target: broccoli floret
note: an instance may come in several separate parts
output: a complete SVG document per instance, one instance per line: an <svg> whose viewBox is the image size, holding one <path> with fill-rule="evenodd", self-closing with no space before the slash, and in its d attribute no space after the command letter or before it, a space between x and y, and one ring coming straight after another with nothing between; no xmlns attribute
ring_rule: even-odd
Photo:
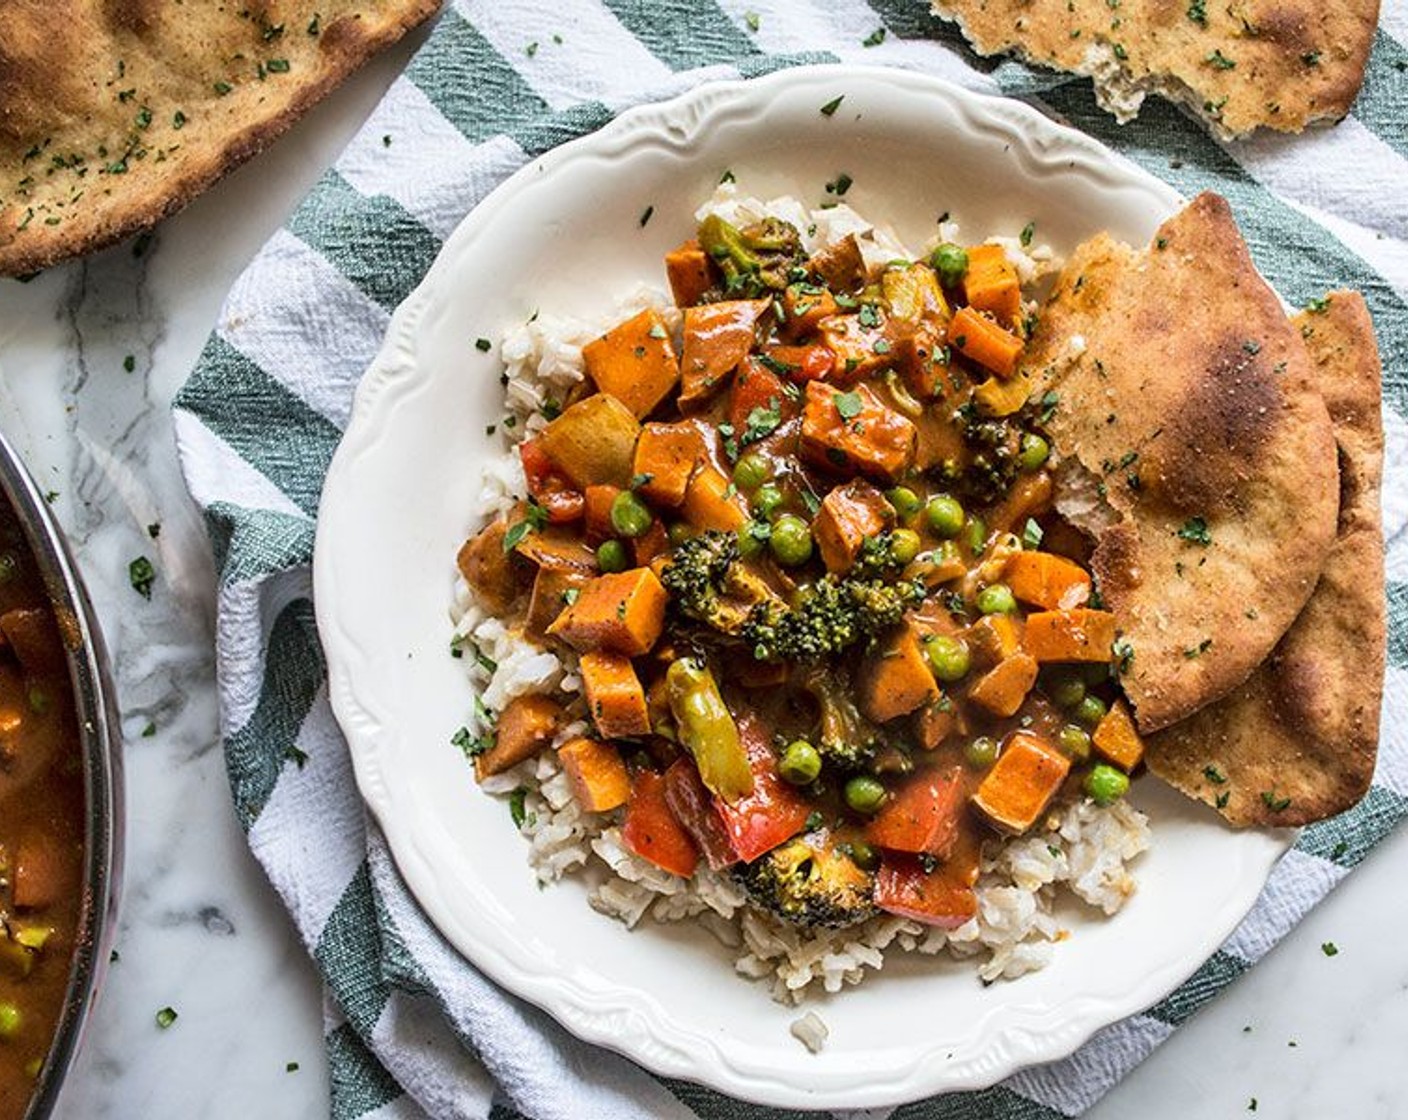
<svg viewBox="0 0 1408 1120"><path fill-rule="evenodd" d="M914 581L827 575L800 591L798 601L792 608L774 600L753 607L738 635L752 647L756 659L814 660L841 652L857 642L899 622L907 609L921 601L924 595L923 585Z"/></svg>
<svg viewBox="0 0 1408 1120"><path fill-rule="evenodd" d="M852 687L832 670L814 669L801 682L816 700L819 711L819 722L814 744L821 756L825 767L831 771L850 772L869 768L884 740L881 730L860 713L852 697Z"/></svg>
<svg viewBox="0 0 1408 1120"><path fill-rule="evenodd" d="M827 831L819 830L789 841L749 864L739 864L734 871L735 878L755 902L787 920L801 925L839 928L854 925L874 915L873 874L862 869L833 843Z"/></svg>
<svg viewBox="0 0 1408 1120"><path fill-rule="evenodd" d="M722 271L725 281L723 296L729 298L746 297L750 298L785 289L793 272L801 266L804 256L799 234L789 223L770 217L741 230L714 213L701 222L698 233L700 244Z"/></svg>
<svg viewBox="0 0 1408 1120"><path fill-rule="evenodd" d="M716 530L709 530L676 546L660 578L677 610L689 618L722 633L732 635L741 629L755 607L778 601L763 581L741 564L737 534Z"/></svg>

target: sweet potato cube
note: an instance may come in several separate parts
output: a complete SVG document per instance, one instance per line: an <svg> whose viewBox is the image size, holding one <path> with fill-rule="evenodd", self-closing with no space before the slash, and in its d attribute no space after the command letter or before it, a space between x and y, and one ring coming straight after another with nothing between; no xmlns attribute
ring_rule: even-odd
<svg viewBox="0 0 1408 1120"><path fill-rule="evenodd" d="M512 554L504 551L503 544L508 526L507 518L501 516L465 542L456 556L457 567L481 605L492 613L501 614L506 613L519 593L520 587L513 568Z"/></svg>
<svg viewBox="0 0 1408 1120"><path fill-rule="evenodd" d="M715 466L708 463L695 473L687 488L681 511L683 519L699 530L715 529L725 531L734 531L744 525L748 519L741 500L733 490L729 479Z"/></svg>
<svg viewBox="0 0 1408 1120"><path fill-rule="evenodd" d="M1125 771L1132 771L1142 760L1145 748L1144 743L1134 723L1126 701L1122 698L1116 700L1096 727L1092 735L1092 745L1099 754Z"/></svg>
<svg viewBox="0 0 1408 1120"><path fill-rule="evenodd" d="M852 567L859 555L865 539L881 533L894 520L894 511L881 492L868 482L858 479L832 489L823 500L812 525L813 535L822 559L830 573L844 573Z"/></svg>
<svg viewBox="0 0 1408 1120"><path fill-rule="evenodd" d="M996 827L1008 833L1020 834L1032 827L1061 786L1070 769L1070 760L1052 745L1033 732L1019 731L1008 737L996 762L986 775L970 801Z"/></svg>
<svg viewBox="0 0 1408 1120"><path fill-rule="evenodd" d="M1003 498L986 518L990 533L1014 532L1022 534L1027 518L1037 517L1049 510L1054 498L1054 479L1049 471L1020 474Z"/></svg>
<svg viewBox="0 0 1408 1120"><path fill-rule="evenodd" d="M667 593L653 571L648 568L635 568L624 572L603 575L590 580L548 630L549 635L558 637L580 651L604 650L635 657L648 652L658 638L663 627Z"/></svg>
<svg viewBox="0 0 1408 1120"><path fill-rule="evenodd" d="M833 380L840 385L848 385L891 367L895 360L889 334L885 331L883 314L877 310L872 321L877 325L865 325L859 315L850 313L834 315L821 320L817 326L818 339L835 354Z"/></svg>
<svg viewBox="0 0 1408 1120"><path fill-rule="evenodd" d="M680 409L689 411L705 401L724 385L730 375L754 346L757 323L769 306L769 300L735 300L687 308L684 314L683 350L680 368L681 380Z"/></svg>
<svg viewBox="0 0 1408 1120"><path fill-rule="evenodd" d="M833 292L849 292L861 286L865 279L866 271L863 255L854 234L847 234L845 237L822 248L806 263L807 271L816 273Z"/></svg>
<svg viewBox="0 0 1408 1120"><path fill-rule="evenodd" d="M608 738L641 736L650 732L650 722L644 690L629 657L602 651L589 651L581 655L579 667L589 712L600 734Z"/></svg>
<svg viewBox="0 0 1408 1120"><path fill-rule="evenodd" d="M574 798L582 810L588 812L607 812L626 803L630 792L629 774L619 752L612 744L585 738L576 738L558 748L558 757L572 787Z"/></svg>
<svg viewBox="0 0 1408 1120"><path fill-rule="evenodd" d="M945 698L940 698L921 707L914 713L913 722L915 739L924 750L936 750L957 728L958 724L953 703Z"/></svg>
<svg viewBox="0 0 1408 1120"><path fill-rule="evenodd" d="M622 488L608 483L589 485L584 492L584 526L586 539L589 543L596 544L617 535L611 520L611 508L617 496L622 492Z"/></svg>
<svg viewBox="0 0 1408 1120"><path fill-rule="evenodd" d="M635 448L633 476L640 480L637 484L639 493L653 503L668 507L677 507L683 502L690 478L706 453L705 439L698 425L692 422L676 423L651 423L643 426Z"/></svg>
<svg viewBox="0 0 1408 1120"><path fill-rule="evenodd" d="M927 854L944 860L952 853L965 810L964 787L960 770L956 768L942 770L930 769L911 776L902 784L865 828L866 839L873 845L892 851Z"/></svg>
<svg viewBox="0 0 1408 1120"><path fill-rule="evenodd" d="M883 485L894 485L913 461L917 432L913 423L886 405L865 385L859 385L848 392L840 392L828 382L812 381L807 384L800 446L804 455L818 465L835 471L852 472L857 470Z"/></svg>
<svg viewBox="0 0 1408 1120"><path fill-rule="evenodd" d="M1112 647L1116 637L1116 618L1111 612L1086 608L1075 608L1069 610L1034 612L1027 617L1023 643L1027 652L1039 662L1110 662L1113 656Z"/></svg>
<svg viewBox="0 0 1408 1120"><path fill-rule="evenodd" d="M840 309L830 291L823 287L806 284L793 284L787 288L782 298L783 316L778 330L784 337L794 341L815 332L821 320L837 314Z"/></svg>
<svg viewBox="0 0 1408 1120"><path fill-rule="evenodd" d="M566 714L562 705L550 697L538 694L525 694L512 699L498 716L494 746L475 759L476 778L480 781L506 770L530 757L549 744L566 722Z"/></svg>
<svg viewBox="0 0 1408 1120"><path fill-rule="evenodd" d="M864 659L858 681L859 705L863 713L874 722L884 722L908 714L923 705L937 699L939 692L913 624L905 623L891 631L875 644Z"/></svg>
<svg viewBox="0 0 1408 1120"><path fill-rule="evenodd" d="M1022 339L999 325L991 319L969 307L962 307L955 315L950 325L948 336L954 348L966 357L1004 380L1012 377L1024 345Z"/></svg>
<svg viewBox="0 0 1408 1120"><path fill-rule="evenodd" d="M539 568L579 571L591 573L597 569L595 553L574 530L565 530L559 527L550 526L539 531L526 533L515 547L515 553Z"/></svg>
<svg viewBox="0 0 1408 1120"><path fill-rule="evenodd" d="M627 405L609 393L603 392L594 394L572 405L546 426L538 440L538 445L556 467L581 491L592 484L608 483L623 487L629 484L635 447L640 430L636 417Z"/></svg>
<svg viewBox="0 0 1408 1120"><path fill-rule="evenodd" d="M1015 553L1009 558L1004 571L1004 579L1017 599L1047 610L1066 609L1083 606L1090 596L1091 579L1088 573L1073 561L1045 552L1023 551Z"/></svg>
<svg viewBox="0 0 1408 1120"><path fill-rule="evenodd" d="M590 573L581 570L540 567L534 580L524 627L525 636L541 644L547 641L549 628L568 604L573 592L578 592L592 577Z"/></svg>
<svg viewBox="0 0 1408 1120"><path fill-rule="evenodd" d="M934 324L925 322L894 342L893 350L895 367L912 393L921 400L931 400L944 394L949 367L946 355L943 350L944 330Z"/></svg>
<svg viewBox="0 0 1408 1120"><path fill-rule="evenodd" d="M658 557L669 551L670 547L668 532L661 520L657 518L652 523L647 531L629 542L636 567L648 567Z"/></svg>
<svg viewBox="0 0 1408 1120"><path fill-rule="evenodd" d="M985 244L968 248L968 265L963 284L965 302L976 310L988 312L1002 324L1015 325L1019 318L1021 310L1020 282L1015 268L1000 245Z"/></svg>
<svg viewBox="0 0 1408 1120"><path fill-rule="evenodd" d="M1014 616L1004 614L984 615L966 629L963 636L975 661L981 666L994 666L1022 650L1022 622Z"/></svg>
<svg viewBox="0 0 1408 1120"><path fill-rule="evenodd" d="M696 304L713 284L713 278L708 257L696 239L689 239L667 254L664 259L668 279L676 306L687 307Z"/></svg>
<svg viewBox="0 0 1408 1120"><path fill-rule="evenodd" d="M1038 674L1037 660L1025 652L1018 652L995 665L973 683L968 690L968 699L997 716L1005 718L1015 714L1035 682Z"/></svg>
<svg viewBox="0 0 1408 1120"><path fill-rule="evenodd" d="M668 329L658 311L649 307L582 348L582 356L586 371L598 388L621 401L638 420L645 417L672 391L680 379L680 365Z"/></svg>

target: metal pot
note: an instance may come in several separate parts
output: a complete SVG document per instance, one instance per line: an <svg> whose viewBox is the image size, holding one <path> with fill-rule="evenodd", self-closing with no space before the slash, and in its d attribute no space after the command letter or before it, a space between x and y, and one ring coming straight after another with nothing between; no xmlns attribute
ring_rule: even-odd
<svg viewBox="0 0 1408 1120"><path fill-rule="evenodd" d="M122 850L121 731L105 646L96 617L73 558L51 509L11 446L0 435L0 491L10 503L24 529L31 552L42 577L64 641L75 704L76 729L83 762L85 802L84 892L63 1010L24 1120L41 1120L52 1113L62 1082L73 1062L98 989L108 966L118 900Z"/></svg>

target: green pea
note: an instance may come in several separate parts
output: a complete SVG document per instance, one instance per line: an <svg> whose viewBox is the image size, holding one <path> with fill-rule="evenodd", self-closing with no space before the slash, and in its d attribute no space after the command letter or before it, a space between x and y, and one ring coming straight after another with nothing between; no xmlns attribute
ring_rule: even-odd
<svg viewBox="0 0 1408 1120"><path fill-rule="evenodd" d="M1074 724L1068 724L1063 726L1058 735L1058 744L1063 752L1077 761L1083 761L1089 757L1091 748L1091 737L1086 730Z"/></svg>
<svg viewBox="0 0 1408 1120"><path fill-rule="evenodd" d="M965 761L975 769L989 769L996 761L999 754L999 745L996 739L990 736L979 736L969 741L965 747L964 753Z"/></svg>
<svg viewBox="0 0 1408 1120"><path fill-rule="evenodd" d="M1104 683L1113 677L1112 668L1110 664L1102 662L1091 662L1082 666L1080 671L1082 678L1088 686Z"/></svg>
<svg viewBox="0 0 1408 1120"><path fill-rule="evenodd" d="M1050 448L1046 439L1035 433L1025 433L1021 439L1020 450L1018 460L1022 468L1028 470L1036 470L1044 464L1049 456Z"/></svg>
<svg viewBox="0 0 1408 1120"><path fill-rule="evenodd" d="M975 516L970 519L965 527L965 541L971 554L976 556L983 551L988 539L988 530L985 522L981 517Z"/></svg>
<svg viewBox="0 0 1408 1120"><path fill-rule="evenodd" d="M1084 681L1076 674L1065 671L1058 671L1050 675L1044 683L1044 688L1050 699L1060 707L1068 709L1073 708L1085 698L1086 688Z"/></svg>
<svg viewBox="0 0 1408 1120"><path fill-rule="evenodd" d="M894 488L887 492L885 496L901 519L907 519L919 511L921 504L919 497L913 490L907 487L900 486Z"/></svg>
<svg viewBox="0 0 1408 1120"><path fill-rule="evenodd" d="M668 537L671 545L678 546L693 536L693 531L688 522L678 521L671 524L668 529Z"/></svg>
<svg viewBox="0 0 1408 1120"><path fill-rule="evenodd" d="M610 520L616 532L627 538L636 538L647 532L653 521L653 517L649 509L633 491L624 490L613 499L610 511Z"/></svg>
<svg viewBox="0 0 1408 1120"><path fill-rule="evenodd" d="M968 672L971 666L970 650L962 639L949 635L935 634L927 637L924 643L924 652L934 675L940 682L951 683L961 680Z"/></svg>
<svg viewBox="0 0 1408 1120"><path fill-rule="evenodd" d="M758 488L752 500L753 509L760 517L769 518L782 505L785 499L783 492L780 487L773 483L765 483Z"/></svg>
<svg viewBox="0 0 1408 1120"><path fill-rule="evenodd" d="M849 856L856 866L864 870L873 870L879 866L879 858L873 847L864 840L853 840L847 846Z"/></svg>
<svg viewBox="0 0 1408 1120"><path fill-rule="evenodd" d="M1114 767L1102 763L1094 766L1086 776L1083 785L1086 793L1099 805L1109 805L1123 796L1129 789L1129 779L1127 775Z"/></svg>
<svg viewBox="0 0 1408 1120"><path fill-rule="evenodd" d="M870 775L857 775L847 780L844 787L843 796L846 803L851 809L859 813L870 814L877 812L886 800L887 794L885 787L878 779Z"/></svg>
<svg viewBox="0 0 1408 1120"><path fill-rule="evenodd" d="M946 495L939 495L930 499L926 507L926 517L931 528L942 538L956 538L963 529L965 515L962 505L953 497Z"/></svg>
<svg viewBox="0 0 1408 1120"><path fill-rule="evenodd" d="M793 567L804 563L811 557L813 550L813 540L810 528L804 520L792 514L782 514L773 525L769 543L774 556L784 566Z"/></svg>
<svg viewBox="0 0 1408 1120"><path fill-rule="evenodd" d="M739 459L733 470L733 481L740 490L752 492L766 481L770 473L769 463L763 455L757 452L750 452Z"/></svg>
<svg viewBox="0 0 1408 1120"><path fill-rule="evenodd" d="M739 553L742 558L749 558L758 554L764 547L766 537L761 538L751 531L752 526L760 523L754 522L737 531L736 536L738 541ZM766 522L761 524L766 526Z"/></svg>
<svg viewBox="0 0 1408 1120"><path fill-rule="evenodd" d="M919 553L921 546L921 540L917 533L908 529L900 528L893 531L891 537L891 549L893 557L896 563L903 565L910 563Z"/></svg>
<svg viewBox="0 0 1408 1120"><path fill-rule="evenodd" d="M778 765L778 772L789 783L800 786L808 785L819 776L822 766L822 759L816 748L807 740L799 739L790 743L784 751Z"/></svg>
<svg viewBox="0 0 1408 1120"><path fill-rule="evenodd" d="M966 249L956 244L945 242L934 249L930 256L930 263L937 273L942 284L949 288L956 287L963 279L968 268L969 261Z"/></svg>
<svg viewBox="0 0 1408 1120"><path fill-rule="evenodd" d="M603 573L615 573L625 571L629 566L630 561L625 545L619 540L612 539L603 542L597 547L596 554L598 566Z"/></svg>
<svg viewBox="0 0 1408 1120"><path fill-rule="evenodd" d="M1086 695L1074 709L1073 714L1078 721L1088 726L1093 727L1103 719L1108 710L1107 705L1095 695Z"/></svg>
<svg viewBox="0 0 1408 1120"><path fill-rule="evenodd" d="M9 1038L17 1034L21 1027L23 1020L23 1015L20 1009L14 1003L7 1001L0 1001L0 1038Z"/></svg>
<svg viewBox="0 0 1408 1120"><path fill-rule="evenodd" d="M1017 606L1013 593L1005 584L993 583L982 589L976 597L976 604L980 612L985 615L998 614L1011 614L1016 612Z"/></svg>

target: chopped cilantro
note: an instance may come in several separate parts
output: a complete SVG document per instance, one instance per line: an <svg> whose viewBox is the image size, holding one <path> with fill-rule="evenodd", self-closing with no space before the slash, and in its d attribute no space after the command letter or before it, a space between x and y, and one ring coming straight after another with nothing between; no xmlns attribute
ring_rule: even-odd
<svg viewBox="0 0 1408 1120"><path fill-rule="evenodd" d="M1035 228L1035 222L1033 221L1026 224L1021 231L1019 237L1020 244L1024 247L1030 246L1034 236Z"/></svg>
<svg viewBox="0 0 1408 1120"><path fill-rule="evenodd" d="M1209 780L1216 784L1225 784L1227 780L1226 776L1214 765L1209 765L1204 768L1203 773Z"/></svg>
<svg viewBox="0 0 1408 1120"><path fill-rule="evenodd" d="M1206 4L1206 0L1191 0L1188 6L1186 14L1188 19L1205 27L1207 26Z"/></svg>
<svg viewBox="0 0 1408 1120"><path fill-rule="evenodd" d="M154 1018L157 1026L161 1029L165 1030L172 1026L178 1017L177 1011L168 1006L157 1011Z"/></svg>
<svg viewBox="0 0 1408 1120"><path fill-rule="evenodd" d="M266 64L267 71L271 73L287 73L290 69L290 64L288 60L284 58L269 59Z"/></svg>
<svg viewBox="0 0 1408 1120"><path fill-rule="evenodd" d="M1326 295L1325 297L1313 298L1305 304L1304 310L1310 313L1319 314L1326 312L1330 305L1332 297Z"/></svg>
<svg viewBox="0 0 1408 1120"><path fill-rule="evenodd" d="M1022 535L1022 543L1024 548L1028 550L1035 550L1039 548L1043 539L1043 531L1037 520L1028 517Z"/></svg>
<svg viewBox="0 0 1408 1120"><path fill-rule="evenodd" d="M643 228L647 225L654 213L654 205L648 205L642 213L639 219L639 226Z"/></svg>
<svg viewBox="0 0 1408 1120"><path fill-rule="evenodd" d="M767 408L760 406L753 408L748 415L740 439L741 444L746 445L762 439L773 432L781 422L781 415L776 398L772 398Z"/></svg>
<svg viewBox="0 0 1408 1120"><path fill-rule="evenodd" d="M1215 49L1206 56L1204 61L1208 64L1219 70L1229 70L1235 68L1236 64L1235 61L1222 54L1220 50Z"/></svg>
<svg viewBox="0 0 1408 1120"><path fill-rule="evenodd" d="M488 338L476 338L475 345L476 349L482 352L487 352L491 350L492 344Z"/></svg>
<svg viewBox="0 0 1408 1120"><path fill-rule="evenodd" d="M530 501L524 518L510 527L505 534L502 544L502 549L505 554L512 552L525 538L528 534L542 528L548 521L547 511L542 507Z"/></svg>
<svg viewBox="0 0 1408 1120"><path fill-rule="evenodd" d="M125 372L130 373L135 372L135 355L127 354L123 360L123 368Z"/></svg>
<svg viewBox="0 0 1408 1120"><path fill-rule="evenodd" d="M837 411L844 420L850 420L860 414L863 409L863 403L857 391L849 391L844 393L833 393L833 398Z"/></svg>
<svg viewBox="0 0 1408 1120"><path fill-rule="evenodd" d="M525 787L518 787L510 793L509 802L510 815L515 827L522 829L527 817L525 806L527 791Z"/></svg>
<svg viewBox="0 0 1408 1120"><path fill-rule="evenodd" d="M750 31L755 33L759 31L760 27L760 17L758 13L753 11L749 11L744 13L744 20L747 27Z"/></svg>
<svg viewBox="0 0 1408 1120"><path fill-rule="evenodd" d="M153 565L147 557L140 556L130 562L128 568L129 580L131 587L149 601L152 597L152 590L156 575Z"/></svg>
<svg viewBox="0 0 1408 1120"><path fill-rule="evenodd" d="M1330 941L1323 942L1321 948L1324 955L1328 957L1333 957L1337 955L1339 951L1335 943Z"/></svg>
<svg viewBox="0 0 1408 1120"><path fill-rule="evenodd" d="M1195 516L1188 519L1176 534L1180 539L1206 547L1212 543L1212 537L1206 521L1202 516Z"/></svg>
<svg viewBox="0 0 1408 1120"><path fill-rule="evenodd" d="M876 29L862 41L862 46L868 48L877 46L883 43L887 34L886 30L883 26Z"/></svg>
<svg viewBox="0 0 1408 1120"><path fill-rule="evenodd" d="M1291 798L1287 797L1276 798L1274 791L1262 791L1260 796L1263 802L1270 811L1274 813L1278 813L1283 811L1291 805Z"/></svg>
<svg viewBox="0 0 1408 1120"><path fill-rule="evenodd" d="M841 95L828 102L820 108L820 112L823 116L830 117L834 115L844 99L844 95Z"/></svg>

